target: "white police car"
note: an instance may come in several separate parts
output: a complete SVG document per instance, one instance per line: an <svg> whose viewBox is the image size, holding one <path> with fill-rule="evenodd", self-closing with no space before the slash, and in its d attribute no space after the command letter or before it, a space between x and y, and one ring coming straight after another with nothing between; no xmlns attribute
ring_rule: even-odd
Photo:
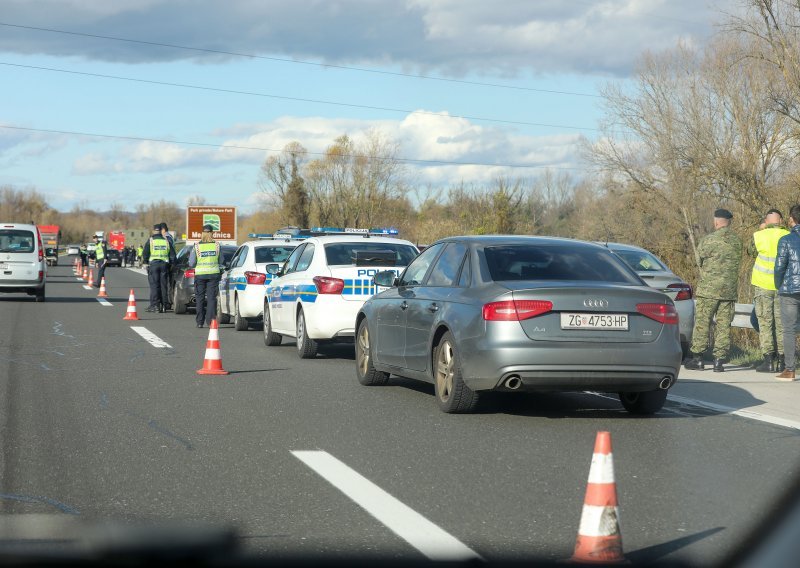
<svg viewBox="0 0 800 568"><path fill-rule="evenodd" d="M394 270L399 275L418 254L418 250L411 242L386 235L397 235L396 229L318 229L311 229L316 234L297 247L281 269L268 268L279 276L267 285L264 300L264 341L267 346L280 345L283 336L296 337L298 353L301 358L313 358L321 342L349 342L353 340L356 315L364 302L378 291L372 280L373 274L385 270Z"/></svg>
<svg viewBox="0 0 800 568"><path fill-rule="evenodd" d="M303 240L291 234L277 234L248 235L259 238L242 244L231 259L228 267L221 275L217 308L218 323L229 323L232 316L236 331L246 331L250 323L261 319L263 314L265 286L275 277L267 272L267 267L271 266L280 267L289 257L292 252Z"/></svg>

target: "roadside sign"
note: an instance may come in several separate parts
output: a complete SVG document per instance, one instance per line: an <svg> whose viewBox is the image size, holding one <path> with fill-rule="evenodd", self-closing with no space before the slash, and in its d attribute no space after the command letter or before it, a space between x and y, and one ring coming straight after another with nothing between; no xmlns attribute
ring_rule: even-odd
<svg viewBox="0 0 800 568"><path fill-rule="evenodd" d="M237 208L232 206L204 206L191 206L187 207L186 227L187 241L199 241L202 235L202 227L207 224L213 227L212 235L215 240L225 243L227 241L235 244L237 240Z"/></svg>

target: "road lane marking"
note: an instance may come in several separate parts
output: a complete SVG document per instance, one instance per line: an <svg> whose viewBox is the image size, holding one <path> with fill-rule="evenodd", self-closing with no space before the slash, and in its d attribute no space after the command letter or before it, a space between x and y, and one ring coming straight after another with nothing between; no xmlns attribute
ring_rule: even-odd
<svg viewBox="0 0 800 568"><path fill-rule="evenodd" d="M150 344L157 348L167 348L171 349L172 347L153 333L144 327L138 326L131 326L130 328L138 334Z"/></svg>
<svg viewBox="0 0 800 568"><path fill-rule="evenodd" d="M103 298L99 298L99 297L95 299L102 305L105 306L113 306L110 302Z"/></svg>
<svg viewBox="0 0 800 568"><path fill-rule="evenodd" d="M794 420L768 415L750 410L744 409L738 409L718 404L670 394L667 399L680 404L698 407L722 413L731 414L746 418L789 428L800 430L800 422Z"/></svg>
<svg viewBox="0 0 800 568"><path fill-rule="evenodd" d="M91 290L92 288L92 286L88 285L84 285L83 288L87 290Z"/></svg>
<svg viewBox="0 0 800 568"><path fill-rule="evenodd" d="M435 524L404 504L327 452L321 451L292 451L291 453L383 524L393 532L431 560L455 560L482 559L477 553Z"/></svg>

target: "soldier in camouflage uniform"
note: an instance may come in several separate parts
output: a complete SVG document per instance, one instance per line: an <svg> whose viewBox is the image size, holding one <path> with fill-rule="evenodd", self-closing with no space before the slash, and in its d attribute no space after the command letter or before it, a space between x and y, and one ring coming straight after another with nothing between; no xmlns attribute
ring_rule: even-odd
<svg viewBox="0 0 800 568"><path fill-rule="evenodd" d="M723 363L729 352L730 346L730 331L737 295L739 269L742 257L743 245L741 240L730 228L730 223L733 216L727 209L717 209L714 213L714 223L715 231L702 239L697 249L701 275L695 294L696 300L695 323L689 357L684 365L686 369L704 369L702 355L708 347L710 327L712 320L716 319L713 355L715 373L724 371Z"/></svg>
<svg viewBox="0 0 800 568"><path fill-rule="evenodd" d="M750 282L753 286L755 312L758 320L759 342L764 359L756 368L756 372L782 372L785 368L783 348L783 332L779 298L774 281L774 267L780 238L788 234L788 230L782 226L783 222L782 214L776 209L771 209L767 214L759 230L754 233L753 238L748 247L748 253L755 258Z"/></svg>

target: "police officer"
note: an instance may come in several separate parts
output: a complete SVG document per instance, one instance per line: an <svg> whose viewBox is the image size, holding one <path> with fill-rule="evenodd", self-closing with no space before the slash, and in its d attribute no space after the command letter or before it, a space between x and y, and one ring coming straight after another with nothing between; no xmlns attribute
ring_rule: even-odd
<svg viewBox="0 0 800 568"><path fill-rule="evenodd" d="M196 324L199 329L216 317L218 291L221 271L220 267L221 257L219 244L212 237L213 226L205 224L202 229L202 236L200 242L194 245L190 253L188 266L195 268L195 277L194 282L196 306Z"/></svg>
<svg viewBox="0 0 800 568"><path fill-rule="evenodd" d="M764 359L756 368L756 372L783 372L785 365L782 336L783 332L779 299L774 281L774 267L780 238L790 232L782 226L783 220L782 214L776 209L771 209L767 214L759 230L754 233L749 249L750 254L755 257L751 278L753 288L755 312L758 322L759 342Z"/></svg>
<svg viewBox="0 0 800 568"><path fill-rule="evenodd" d="M136 250L136 257L139 267L140 269L143 263L143 253L144 247L141 245L139 245Z"/></svg>
<svg viewBox="0 0 800 568"><path fill-rule="evenodd" d="M148 267L148 278L150 289L150 304L145 311L164 313L164 306L168 294L167 281L167 271L169 262L175 259L174 249L170 244L161 234L161 224L155 224L152 236L143 248L143 261Z"/></svg>
<svg viewBox="0 0 800 568"><path fill-rule="evenodd" d="M161 234L170 244L170 246L174 248L174 240L168 229L168 226L166 222L161 222ZM174 286L173 265L171 261L167 270L167 290L172 291ZM165 304L165 310L170 311L172 310L172 306L171 301L172 297L171 293L166 297Z"/></svg>
<svg viewBox="0 0 800 568"><path fill-rule="evenodd" d="M741 262L743 245L741 239L729 228L733 214L725 209L717 209L714 213L714 232L706 236L700 241L697 251L701 274L695 295L696 299L696 310L693 337L688 360L684 363L685 369L704 369L702 355L708 347L709 337L709 330L712 320L716 320L713 352L714 362L713 371L718 372L724 371L723 363L729 352L730 346L730 329L734 314L735 302L737 295L739 268Z"/></svg>
<svg viewBox="0 0 800 568"><path fill-rule="evenodd" d="M93 285L94 287L99 288L106 269L107 261L107 246L102 236L95 235L96 246L95 251L95 260L98 267L97 278Z"/></svg>

